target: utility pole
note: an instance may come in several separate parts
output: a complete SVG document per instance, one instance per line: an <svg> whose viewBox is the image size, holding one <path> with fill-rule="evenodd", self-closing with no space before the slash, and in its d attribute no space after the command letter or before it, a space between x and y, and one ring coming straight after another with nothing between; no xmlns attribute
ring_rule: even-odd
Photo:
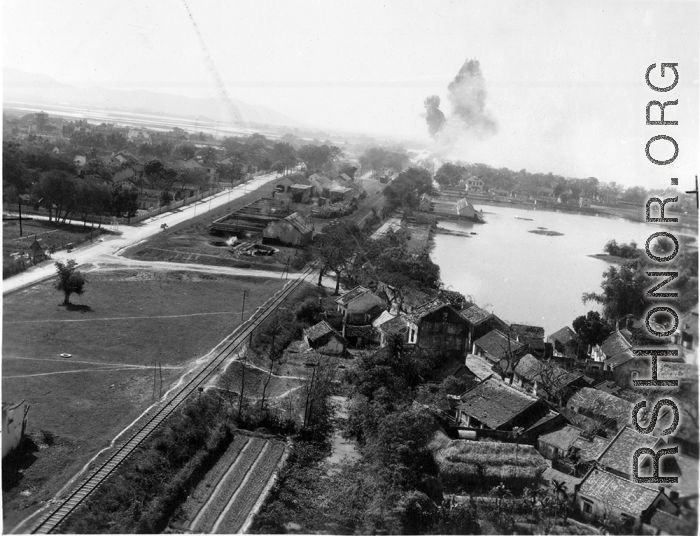
<svg viewBox="0 0 700 536"><path fill-rule="evenodd" d="M21 195L18 195L18 203L19 223L19 236L21 237L23 236L22 225L22 219L21 204L22 198L21 200Z"/></svg>
<svg viewBox="0 0 700 536"><path fill-rule="evenodd" d="M240 422L242 407L244 388L245 372L247 364L247 353L249 346L244 351L244 359L241 377L241 387L239 399L238 421ZM252 332L251 337L252 339Z"/></svg>
<svg viewBox="0 0 700 536"><path fill-rule="evenodd" d="M154 380L153 385L152 402L155 398L156 379L156 374L157 372L156 367L156 363L154 360Z"/></svg>
<svg viewBox="0 0 700 536"><path fill-rule="evenodd" d="M243 322L244 315L245 305L246 296L249 291L248 290L244 290L243 293L243 297L241 313L241 322Z"/></svg>
<svg viewBox="0 0 700 536"><path fill-rule="evenodd" d="M160 388L159 401L162 397L162 384L163 380L162 375L162 368L160 360L159 362L160 381Z"/></svg>

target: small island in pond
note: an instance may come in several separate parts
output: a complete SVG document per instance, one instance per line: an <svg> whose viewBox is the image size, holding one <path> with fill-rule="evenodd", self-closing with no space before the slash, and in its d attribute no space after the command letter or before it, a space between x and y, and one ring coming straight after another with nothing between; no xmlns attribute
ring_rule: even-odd
<svg viewBox="0 0 700 536"><path fill-rule="evenodd" d="M537 228L539 229L527 231L534 234L549 236L563 236L563 233L562 233L555 231L547 230L543 228Z"/></svg>

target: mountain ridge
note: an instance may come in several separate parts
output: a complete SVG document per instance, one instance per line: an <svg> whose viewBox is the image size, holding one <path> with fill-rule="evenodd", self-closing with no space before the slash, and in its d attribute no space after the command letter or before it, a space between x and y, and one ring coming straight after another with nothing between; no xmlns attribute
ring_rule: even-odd
<svg viewBox="0 0 700 536"><path fill-rule="evenodd" d="M156 114L172 115L176 117L204 117L215 121L219 120L241 125L253 123L293 127L305 127L308 126L284 114L266 106L249 104L237 99L226 100L220 97L194 98L142 89L126 90L96 86L89 88L81 88L63 83L47 75L32 73L9 67L3 67L3 101L19 100L27 102L33 100L33 104L54 104L98 107L107 110L133 112L150 112Z"/></svg>

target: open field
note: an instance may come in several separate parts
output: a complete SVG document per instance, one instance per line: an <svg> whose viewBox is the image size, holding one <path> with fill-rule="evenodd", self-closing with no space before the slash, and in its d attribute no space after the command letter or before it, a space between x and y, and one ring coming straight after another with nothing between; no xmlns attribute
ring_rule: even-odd
<svg viewBox="0 0 700 536"><path fill-rule="evenodd" d="M39 449L29 454L23 462L26 468L3 493L5 527L10 528L33 510L35 505L48 499L94 455L151 403L154 389L154 362L161 362L164 393L195 359L206 354L239 325L241 318L242 294L246 289L245 319L284 285L285 280L235 277L217 274L195 274L184 271L119 270L102 273L85 271L88 282L85 295L71 298L75 306L61 307L62 294L54 290L50 280L4 297L3 378L3 399L9 401L26 399L30 406L27 431ZM55 436L55 446L42 445L40 430L51 430ZM156 398L160 390L160 378L156 375ZM60 358L61 353L72 354L68 359Z"/></svg>
<svg viewBox="0 0 700 536"><path fill-rule="evenodd" d="M173 528L178 531L186 530L195 532L236 533L240 530L263 490L277 468L285 450L285 446L282 442L243 435L238 435L229 449L190 495L173 524Z"/></svg>

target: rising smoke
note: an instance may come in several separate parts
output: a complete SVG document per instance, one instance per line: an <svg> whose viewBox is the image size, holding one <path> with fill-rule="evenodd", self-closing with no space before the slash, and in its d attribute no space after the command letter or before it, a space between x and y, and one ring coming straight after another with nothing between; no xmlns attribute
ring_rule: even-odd
<svg viewBox="0 0 700 536"><path fill-rule="evenodd" d="M453 80L448 86L448 99L452 107L452 111L448 118L440 109L440 100L438 96L429 96L424 103L429 133L442 145L452 145L467 137L479 139L484 139L493 135L497 132L498 128L497 122L485 108L486 94L485 84L478 60L467 60L463 65Z"/></svg>

